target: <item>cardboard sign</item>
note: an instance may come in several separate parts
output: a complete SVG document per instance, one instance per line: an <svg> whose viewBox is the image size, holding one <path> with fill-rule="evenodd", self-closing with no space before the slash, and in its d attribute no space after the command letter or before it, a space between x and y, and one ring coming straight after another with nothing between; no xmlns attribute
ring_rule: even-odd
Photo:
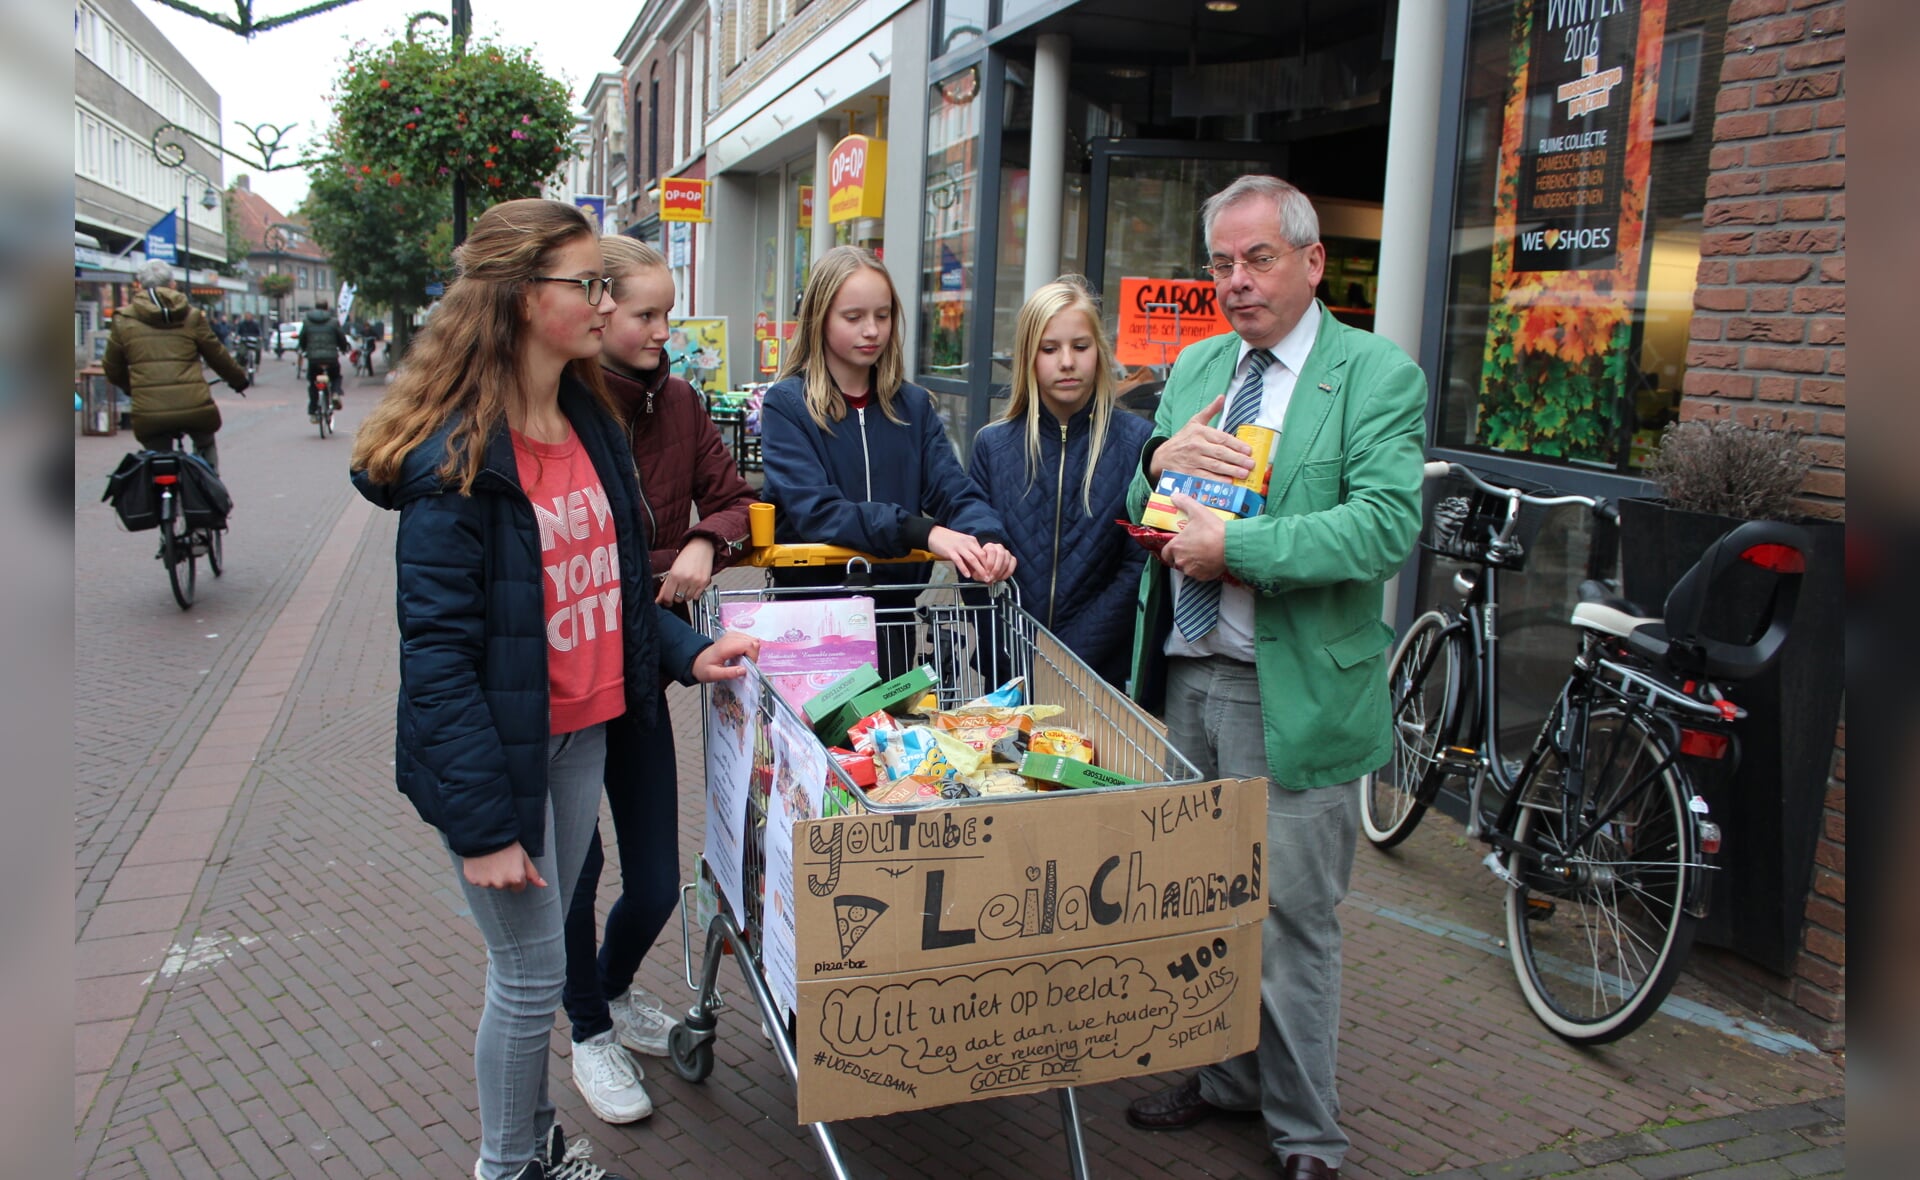
<svg viewBox="0 0 1920 1180"><path fill-rule="evenodd" d="M1263 917L1267 789L1264 779L1025 798L908 813L850 815L801 823L794 833L798 968L801 979L844 979L1104 946L1213 929Z"/></svg>
<svg viewBox="0 0 1920 1180"><path fill-rule="evenodd" d="M835 224L857 218L876 218L883 215L887 149L885 141L858 134L845 137L832 150L829 157L828 221Z"/></svg>
<svg viewBox="0 0 1920 1180"><path fill-rule="evenodd" d="M1250 913L1248 921L1206 932L938 971L908 972L853 982L801 981L797 1026L798 1118L802 1123L867 1116L1105 1081L1217 1062L1257 1046L1260 1022L1261 926Z"/></svg>
<svg viewBox="0 0 1920 1180"><path fill-rule="evenodd" d="M658 215L662 222L707 222L711 220L708 207L709 182L703 179L676 178L664 179L661 183Z"/></svg>
<svg viewBox="0 0 1920 1180"><path fill-rule="evenodd" d="M1126 365L1170 365L1185 346L1233 329L1219 308L1215 284L1209 280L1121 278L1116 359Z"/></svg>

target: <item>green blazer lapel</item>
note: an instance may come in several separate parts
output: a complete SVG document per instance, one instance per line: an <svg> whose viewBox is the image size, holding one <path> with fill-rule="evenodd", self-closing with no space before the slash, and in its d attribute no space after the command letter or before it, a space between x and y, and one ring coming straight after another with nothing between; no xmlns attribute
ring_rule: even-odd
<svg viewBox="0 0 1920 1180"><path fill-rule="evenodd" d="M1301 472L1329 416L1344 395L1345 368L1347 361L1345 333L1352 330L1335 320L1322 303L1320 327L1302 372L1298 376L1285 414L1266 504L1265 514L1278 515L1276 508Z"/></svg>

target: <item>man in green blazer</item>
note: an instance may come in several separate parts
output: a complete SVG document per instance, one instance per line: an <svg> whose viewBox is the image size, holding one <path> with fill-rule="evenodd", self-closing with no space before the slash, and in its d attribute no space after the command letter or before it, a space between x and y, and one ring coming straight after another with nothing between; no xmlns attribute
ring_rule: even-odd
<svg viewBox="0 0 1920 1180"><path fill-rule="evenodd" d="M1426 380L1416 365L1391 342L1337 322L1313 296L1326 264L1315 211L1298 189L1270 176L1243 176L1207 202L1202 219L1218 298L1235 331L1184 349L1170 375L1128 504L1136 521L1158 477L1167 470L1229 480L1252 470L1251 448L1231 432L1246 423L1278 431L1264 513L1226 522L1182 496L1175 501L1190 520L1144 573L1132 681L1135 697L1165 718L1172 742L1209 777L1270 779L1267 860L1269 907L1263 930L1262 1025L1258 1050L1201 1071L1183 1084L1134 1102L1127 1119L1145 1130L1181 1130L1218 1111L1261 1112L1283 1177L1336 1178L1350 1142L1339 1126L1335 1073L1340 995L1340 929L1335 909L1348 888L1357 832L1359 778L1388 761L1391 740L1385 666L1392 630L1382 619L1383 587L1411 553L1420 523Z"/></svg>

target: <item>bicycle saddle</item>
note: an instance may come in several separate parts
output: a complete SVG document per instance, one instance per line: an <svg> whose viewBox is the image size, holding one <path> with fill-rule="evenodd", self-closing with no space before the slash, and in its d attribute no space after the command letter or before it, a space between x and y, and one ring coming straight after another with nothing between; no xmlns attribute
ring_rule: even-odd
<svg viewBox="0 0 1920 1180"><path fill-rule="evenodd" d="M1639 627L1661 622L1659 616L1650 615L1639 605L1614 593L1606 583L1588 578L1579 587L1580 602L1575 606L1571 621L1575 625L1625 639Z"/></svg>
<svg viewBox="0 0 1920 1180"><path fill-rule="evenodd" d="M1624 636L1630 650L1681 675L1738 681L1756 676L1772 665L1788 635L1811 542L1805 531L1782 522L1746 522L1713 543L1676 583L1666 599L1663 619L1632 618L1623 611L1608 619L1605 605L1583 603L1576 610L1577 621L1583 608L1614 625L1631 624ZM1621 634L1612 625L1601 629Z"/></svg>

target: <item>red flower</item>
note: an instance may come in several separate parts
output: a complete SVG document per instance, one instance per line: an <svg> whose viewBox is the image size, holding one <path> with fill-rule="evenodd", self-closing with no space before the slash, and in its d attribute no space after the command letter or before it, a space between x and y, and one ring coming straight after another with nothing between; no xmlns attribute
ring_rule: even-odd
<svg viewBox="0 0 1920 1180"><path fill-rule="evenodd" d="M408 130L413 130L417 128L417 124L413 122L409 122L404 126Z"/></svg>
<svg viewBox="0 0 1920 1180"><path fill-rule="evenodd" d="M378 85L381 89L388 89L392 86L390 80L383 78L379 80Z"/></svg>
<svg viewBox="0 0 1920 1180"><path fill-rule="evenodd" d="M371 166L363 164L360 169L361 173L364 175L371 175Z"/></svg>
<svg viewBox="0 0 1920 1180"><path fill-rule="evenodd" d="M398 186L404 183L404 178L401 172L396 170L389 174L387 181L392 186Z"/></svg>
<svg viewBox="0 0 1920 1180"><path fill-rule="evenodd" d="M495 167L495 163L491 159L483 162L485 168L491 169Z"/></svg>

